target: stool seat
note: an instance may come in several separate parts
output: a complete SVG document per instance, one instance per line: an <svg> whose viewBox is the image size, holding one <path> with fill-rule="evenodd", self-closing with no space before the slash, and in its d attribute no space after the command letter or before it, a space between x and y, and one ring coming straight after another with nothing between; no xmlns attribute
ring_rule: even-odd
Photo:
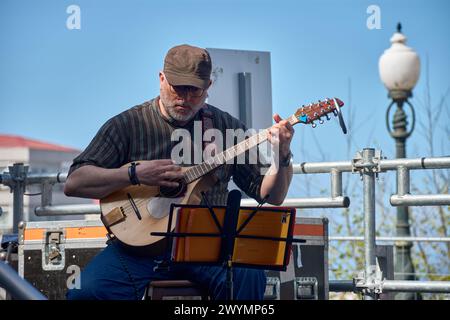
<svg viewBox="0 0 450 320"><path fill-rule="evenodd" d="M208 300L208 295L206 291L201 287L197 284L191 281L187 280L156 280L150 282L147 290L146 299L155 300L172 299L176 298L183 299L195 299Z"/></svg>

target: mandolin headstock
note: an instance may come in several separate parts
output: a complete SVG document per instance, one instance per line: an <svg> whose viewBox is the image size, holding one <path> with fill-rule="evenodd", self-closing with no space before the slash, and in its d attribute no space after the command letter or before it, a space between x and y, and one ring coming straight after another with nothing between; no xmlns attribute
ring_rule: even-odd
<svg viewBox="0 0 450 320"><path fill-rule="evenodd" d="M303 123L304 124L311 124L313 128L316 127L316 123L314 121L318 120L320 125L325 121L321 118L326 118L326 120L330 120L329 114L333 112L334 116L339 116L339 121L343 131L346 133L346 129L345 126L340 109L344 104L340 99L336 98L328 98L322 101L320 99L318 102L309 104L310 105L304 105L296 111L292 117L291 124Z"/></svg>

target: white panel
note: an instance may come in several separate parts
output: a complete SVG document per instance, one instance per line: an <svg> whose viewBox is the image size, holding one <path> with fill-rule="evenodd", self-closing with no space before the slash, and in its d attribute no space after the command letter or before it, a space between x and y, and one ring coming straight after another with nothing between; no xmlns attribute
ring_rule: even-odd
<svg viewBox="0 0 450 320"><path fill-rule="evenodd" d="M238 74L244 72L251 72L252 122L248 127L255 129L264 129L272 126L272 102L270 52L249 51L207 48L212 60L212 79L213 83L208 92L209 96L207 102L212 105L221 109L229 113L233 116L239 119L239 85ZM230 190L237 188L232 180L227 188Z"/></svg>
<svg viewBox="0 0 450 320"><path fill-rule="evenodd" d="M255 129L269 128L272 123L272 103L270 53L268 52L249 51L207 48L211 56L213 68L212 77L213 83L209 91L208 103L213 105L229 113L239 119L239 103L238 80L238 74L242 72L247 72L251 73L252 97L252 122L251 127Z"/></svg>

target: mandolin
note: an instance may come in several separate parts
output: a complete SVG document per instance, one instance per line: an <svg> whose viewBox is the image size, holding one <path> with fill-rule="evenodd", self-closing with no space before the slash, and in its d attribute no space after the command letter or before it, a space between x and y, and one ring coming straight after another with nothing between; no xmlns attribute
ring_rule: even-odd
<svg viewBox="0 0 450 320"><path fill-rule="evenodd" d="M261 143L267 140L268 128L252 136L197 165L182 168L183 177L178 188L142 185L132 185L112 193L100 201L102 220L109 231L119 240L127 245L135 247L152 246L164 237L151 235L152 232L167 232L169 212L171 204L200 204L202 199L201 194L211 188L215 183L217 178L211 174L217 168ZM323 124L322 116L330 119L329 114L332 113L338 117L342 130L346 133L345 125L340 110L344 103L337 98L333 98L303 106L287 119L293 125L300 123L316 126L316 120ZM172 221L171 231L175 226L175 221Z"/></svg>

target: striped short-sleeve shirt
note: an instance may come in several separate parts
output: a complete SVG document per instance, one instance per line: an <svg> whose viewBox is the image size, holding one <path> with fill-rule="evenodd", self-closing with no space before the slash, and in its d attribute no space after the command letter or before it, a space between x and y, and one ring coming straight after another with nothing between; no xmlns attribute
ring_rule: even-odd
<svg viewBox="0 0 450 320"><path fill-rule="evenodd" d="M202 121L200 112L187 124L183 127L177 126L176 122L163 116L160 110L158 101L159 96L149 101L131 108L109 119L99 130L86 149L74 159L69 171L69 175L78 168L88 164L104 168L117 168L134 161L145 160L170 159L173 148L180 142L170 139L175 129L185 129L193 136L196 121ZM213 172L219 179L218 183L209 190L206 194L208 201L214 205L225 205L228 193L228 184L231 178L237 186L249 196L261 202L260 190L263 177L261 169L268 166L257 162L251 165L248 161L248 151L247 160L243 163L236 161L232 164L226 164ZM213 127L222 132L226 141L225 129L239 129L246 130L245 125L240 121L229 114L211 105L207 105L208 109L212 114ZM226 146L228 142L224 141L223 145ZM201 136L199 141L203 141Z"/></svg>

